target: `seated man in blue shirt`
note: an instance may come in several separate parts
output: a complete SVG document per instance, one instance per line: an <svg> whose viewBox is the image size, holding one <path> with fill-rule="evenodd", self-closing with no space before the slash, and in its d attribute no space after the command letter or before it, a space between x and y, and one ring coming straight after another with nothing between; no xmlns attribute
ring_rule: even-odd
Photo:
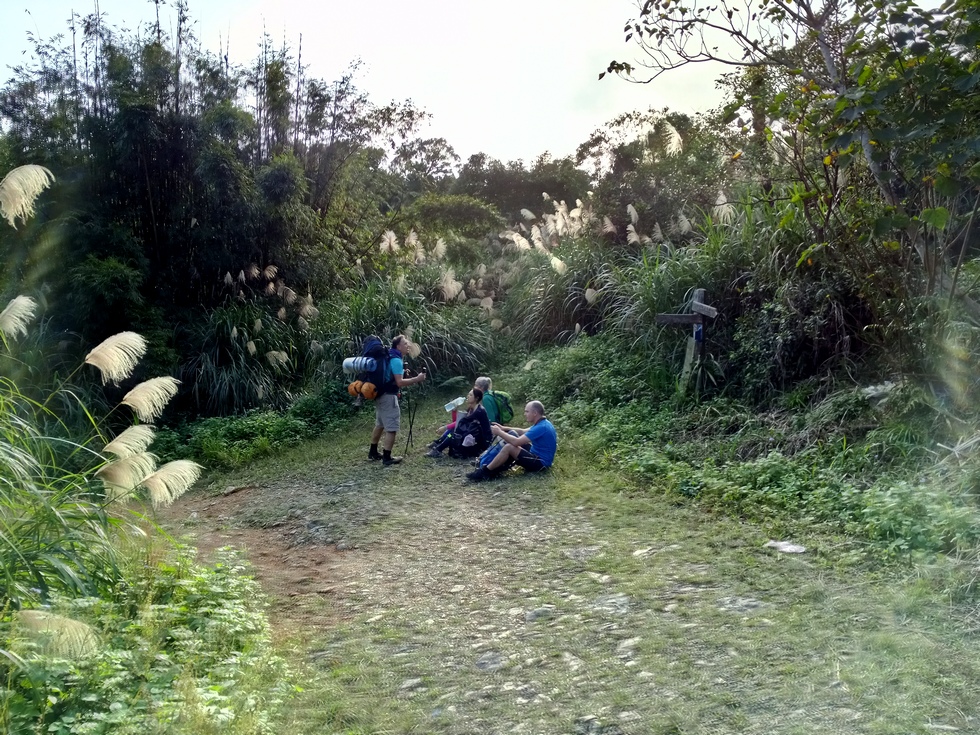
<svg viewBox="0 0 980 735"><path fill-rule="evenodd" d="M551 466L557 449L557 436L554 426L546 417L543 405L538 401L530 401L525 405L524 416L529 425L527 429L507 427L494 422L491 426L492 434L504 442L502 448L487 466L481 466L466 476L469 480L476 482L493 479L514 464L522 467L527 472L538 472Z"/></svg>

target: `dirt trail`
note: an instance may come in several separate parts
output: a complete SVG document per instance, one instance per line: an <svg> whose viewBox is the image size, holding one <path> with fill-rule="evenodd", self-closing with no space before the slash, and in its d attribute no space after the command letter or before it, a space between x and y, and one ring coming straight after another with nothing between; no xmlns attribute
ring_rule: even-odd
<svg viewBox="0 0 980 735"><path fill-rule="evenodd" d="M613 477L591 469L572 455L556 473L469 486L461 482L468 465L414 455L401 467L385 468L361 459L360 428L330 442L310 446L252 474L240 473L178 502L165 515L165 524L192 534L203 555L227 543L244 548L259 580L273 598L273 625L299 635L307 658L323 678L292 714L291 732L643 734L732 733L796 734L934 732L936 727L980 731L976 699L966 682L980 680L980 642L942 634L943 623L930 627L939 604L899 619L894 610L908 590L881 587L870 577L834 571L820 539L806 539L806 555L785 555L764 548L765 532L736 520L704 516L696 507L620 493ZM221 491L237 484L253 486L226 496Z"/></svg>

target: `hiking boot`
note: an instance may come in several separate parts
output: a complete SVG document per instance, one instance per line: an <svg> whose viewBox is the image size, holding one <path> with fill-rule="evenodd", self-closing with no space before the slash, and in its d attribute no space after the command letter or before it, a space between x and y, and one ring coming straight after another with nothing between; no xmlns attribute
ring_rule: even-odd
<svg viewBox="0 0 980 735"><path fill-rule="evenodd" d="M369 452L368 459L372 461L376 461L384 459L383 458L381 454L376 452Z"/></svg>
<svg viewBox="0 0 980 735"><path fill-rule="evenodd" d="M492 480L497 477L497 473L488 471L485 467L479 467L475 470L467 474L466 477L470 482L479 482Z"/></svg>
<svg viewBox="0 0 980 735"><path fill-rule="evenodd" d="M440 458L443 456L441 452L435 448L431 448L425 455L426 457L435 458Z"/></svg>
<svg viewBox="0 0 980 735"><path fill-rule="evenodd" d="M399 464L403 461L403 457L396 457L388 456L382 458L382 462L384 466L390 466Z"/></svg>

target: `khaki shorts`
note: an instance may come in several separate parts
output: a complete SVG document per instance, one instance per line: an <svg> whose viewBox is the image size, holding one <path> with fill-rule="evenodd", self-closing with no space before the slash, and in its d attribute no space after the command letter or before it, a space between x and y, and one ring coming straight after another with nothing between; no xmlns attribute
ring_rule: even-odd
<svg viewBox="0 0 980 735"><path fill-rule="evenodd" d="M384 394L375 399L376 419L376 426L383 427L386 432L397 432L400 427L400 409L397 396L396 394Z"/></svg>

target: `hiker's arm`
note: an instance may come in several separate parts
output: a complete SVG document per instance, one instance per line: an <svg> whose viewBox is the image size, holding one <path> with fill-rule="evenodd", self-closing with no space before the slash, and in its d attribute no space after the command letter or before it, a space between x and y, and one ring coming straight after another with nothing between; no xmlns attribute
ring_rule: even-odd
<svg viewBox="0 0 980 735"><path fill-rule="evenodd" d="M422 382L426 379L426 372L421 372L411 378L404 378L402 374L398 374L394 375L394 381L399 388L416 384Z"/></svg>
<svg viewBox="0 0 980 735"><path fill-rule="evenodd" d="M507 443L518 447L530 445L530 440L524 435L525 429L511 429L508 427L504 427L498 424L494 424L492 428L492 433ZM516 436L509 431L511 431L521 432Z"/></svg>

